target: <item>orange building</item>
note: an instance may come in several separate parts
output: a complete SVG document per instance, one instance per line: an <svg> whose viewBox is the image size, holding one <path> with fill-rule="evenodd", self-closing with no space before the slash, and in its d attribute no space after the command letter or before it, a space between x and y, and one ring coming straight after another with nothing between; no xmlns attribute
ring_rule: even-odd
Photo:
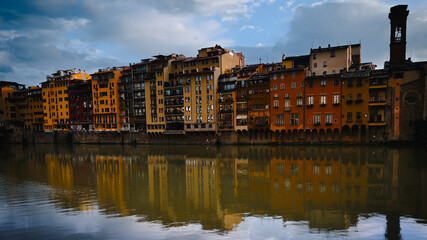
<svg viewBox="0 0 427 240"><path fill-rule="evenodd" d="M307 137L311 137L311 139L308 138L307 141L312 141L339 140L339 135L341 127L341 74L334 74L333 75L317 76L307 77L305 80L305 125Z"/></svg>
<svg viewBox="0 0 427 240"><path fill-rule="evenodd" d="M257 69L257 73L252 75L247 81L248 95L248 117L249 121L248 126L248 130L265 131L269 130L270 126L270 79L269 72L276 70L281 66L273 63L274 64L261 64Z"/></svg>
<svg viewBox="0 0 427 240"><path fill-rule="evenodd" d="M304 130L304 79L306 75L306 68L288 68L270 72L270 117L271 115L270 129L277 133L283 131L293 131Z"/></svg>

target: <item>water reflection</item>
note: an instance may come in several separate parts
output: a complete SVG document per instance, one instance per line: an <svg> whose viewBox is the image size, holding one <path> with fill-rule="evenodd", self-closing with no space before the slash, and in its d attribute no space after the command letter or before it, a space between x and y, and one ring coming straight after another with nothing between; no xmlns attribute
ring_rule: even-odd
<svg viewBox="0 0 427 240"><path fill-rule="evenodd" d="M309 228L320 230L345 230L357 225L360 217L368 217L373 213L385 213L387 225L383 233L386 238L393 239L400 238L400 216L408 216L418 219L427 219L427 170L425 153L412 150L375 147L294 147L248 146L219 147L167 146L43 146L10 146L1 148L0 176L21 185L27 182L41 183L50 187L49 198L57 208L66 212L89 211L97 209L103 214L116 217L135 216L141 222L161 222L165 227L182 226L198 222L204 230L231 231L243 221L252 216L280 218L285 222L307 222ZM1 199L12 204L17 198L13 189L9 189Z"/></svg>

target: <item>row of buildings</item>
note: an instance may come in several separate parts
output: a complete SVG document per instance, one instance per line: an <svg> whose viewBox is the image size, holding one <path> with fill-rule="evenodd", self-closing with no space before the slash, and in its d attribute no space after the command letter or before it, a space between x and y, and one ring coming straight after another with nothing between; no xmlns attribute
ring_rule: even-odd
<svg viewBox="0 0 427 240"><path fill-rule="evenodd" d="M38 87L25 88L17 83L1 82L1 106L0 119L2 123L21 122L27 129L39 131L140 131L148 133L173 134L184 134L188 132L218 132L227 131L248 132L260 136L273 133L277 136L309 139L321 137L327 140L412 140L417 130L417 122L427 119L426 88L426 79L427 62L413 62L406 58L406 20L408 13L404 4L392 8L389 17L391 21L390 58L383 69L377 69L374 64L361 62L361 44L313 48L308 55L284 57L280 63L245 65L243 55L218 46L200 49L196 58L176 54L155 56L127 66L102 69L90 75L80 69L60 70L50 76Z"/></svg>

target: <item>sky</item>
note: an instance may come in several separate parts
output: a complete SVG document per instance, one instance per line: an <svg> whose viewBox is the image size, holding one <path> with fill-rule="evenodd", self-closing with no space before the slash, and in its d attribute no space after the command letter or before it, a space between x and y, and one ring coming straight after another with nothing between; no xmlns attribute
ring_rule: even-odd
<svg viewBox="0 0 427 240"><path fill-rule="evenodd" d="M292 56L309 54L311 48L360 43L362 44L362 62L373 62L381 69L389 57L389 38L390 26L388 15L390 7L399 4L407 4L409 10L407 36L407 57L411 57L413 61L427 61L427 1L414 0L401 2L393 0L306 0L302 1L274 0L101 0L0 0L0 80L17 82L31 86L39 85L46 77L60 69L81 69L90 74L101 68L127 65L158 54L178 53L189 57L197 55L197 49L218 45L239 52L243 52L247 64L279 62L283 55Z"/></svg>

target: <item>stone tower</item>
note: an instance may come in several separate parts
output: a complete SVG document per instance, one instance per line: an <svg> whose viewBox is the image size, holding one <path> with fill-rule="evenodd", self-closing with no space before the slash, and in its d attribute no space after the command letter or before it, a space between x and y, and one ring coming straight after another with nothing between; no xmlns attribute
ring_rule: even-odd
<svg viewBox="0 0 427 240"><path fill-rule="evenodd" d="M404 64L406 59L406 29L407 17L409 13L409 10L407 10L407 5L396 5L398 6L391 7L389 15L390 22L391 26L390 39L390 66Z"/></svg>

